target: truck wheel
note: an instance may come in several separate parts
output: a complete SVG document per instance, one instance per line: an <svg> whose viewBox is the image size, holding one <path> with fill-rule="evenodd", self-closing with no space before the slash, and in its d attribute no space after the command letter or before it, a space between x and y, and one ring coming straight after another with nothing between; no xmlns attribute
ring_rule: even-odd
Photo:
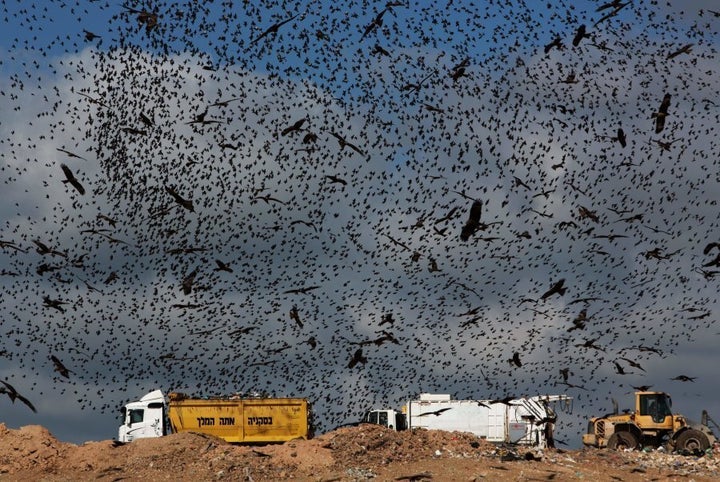
<svg viewBox="0 0 720 482"><path fill-rule="evenodd" d="M638 440L632 433L625 431L620 431L612 434L608 440L607 445L608 449L613 450L631 449L631 450L636 448L638 444Z"/></svg>
<svg viewBox="0 0 720 482"><path fill-rule="evenodd" d="M706 435L700 431L692 429L690 429L683 432L677 437L675 446L677 450L686 450L693 452L697 450L704 451L709 448L710 444Z"/></svg>

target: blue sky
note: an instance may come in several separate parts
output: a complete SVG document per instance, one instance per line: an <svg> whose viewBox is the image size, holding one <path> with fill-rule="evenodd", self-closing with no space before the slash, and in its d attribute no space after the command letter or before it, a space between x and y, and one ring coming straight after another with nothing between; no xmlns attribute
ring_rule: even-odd
<svg viewBox="0 0 720 482"><path fill-rule="evenodd" d="M416 2L384 11L381 25L362 35L386 4L303 2L171 6L155 3L132 8L159 13L158 26L150 31L118 2L82 4L6 2L0 71L2 167L6 205L0 209L3 283L0 376L35 404L38 414L2 398L3 422L12 427L41 423L62 440L77 442L115 437L118 406L156 388L188 391L198 396L261 389L277 396L306 396L314 402L322 430L357 419L366 408L398 405L421 392L450 393L459 399L566 393L575 398L573 414L563 414L559 428L570 445L578 446L587 415L607 412L612 397L629 407L631 386L648 385L673 394L676 409L694 419L718 397L713 383L717 354L717 267L707 265L720 250L706 245L718 240L717 207L717 24L707 1L684 10L680 2L635 2L599 24L598 3L456 2L428 7ZM460 241L473 198L481 200L483 229ZM667 92L672 98L664 129L657 134L652 116ZM81 195L65 179L60 163L66 164L87 192ZM50 353L72 369L69 380L54 373ZM165 187L194 202L193 212L176 205ZM346 364L359 346L369 361L351 370ZM559 279L565 280L566 294L541 297ZM571 42L580 23L591 33L574 48ZM43 296L67 302L62 312L43 305ZM292 21L253 43L269 26L297 15ZM584 309L588 317L585 328L568 331ZM36 239L65 255L39 254ZM303 130L282 135L283 130L304 117ZM620 126L629 137L625 149L614 139ZM388 328L398 341L373 344ZM557 36L565 48L543 50ZM230 264L232 272L215 270L218 259ZM696 382L670 381L679 374L698 378ZM560 383L563 368L570 369L569 387ZM302 326L288 316L294 306L300 314ZM181 285L195 271L189 295ZM396 322L390 327L380 321L390 312ZM451 76L466 58L465 75ZM507 361L520 352L521 368ZM83 29L102 37L88 42ZM691 51L667 57L689 43ZM335 134L358 148L342 147ZM204 112L206 124L191 122ZM288 291L318 286L304 294Z"/></svg>

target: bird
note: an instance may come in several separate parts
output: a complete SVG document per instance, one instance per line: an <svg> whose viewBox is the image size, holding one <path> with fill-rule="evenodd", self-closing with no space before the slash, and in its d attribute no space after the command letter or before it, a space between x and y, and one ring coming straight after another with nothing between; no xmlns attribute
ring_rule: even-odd
<svg viewBox="0 0 720 482"><path fill-rule="evenodd" d="M589 38L590 36L586 31L586 26L583 24L578 27L578 28L573 39L572 43L575 48L579 45L583 38Z"/></svg>
<svg viewBox="0 0 720 482"><path fill-rule="evenodd" d="M317 289L321 287L319 286L305 286L307 287L295 288L291 289L284 292L286 294L305 294L309 293L309 292Z"/></svg>
<svg viewBox="0 0 720 482"><path fill-rule="evenodd" d="M191 294L192 292L196 277L198 273L198 269L196 268L185 277L183 278L181 288L184 294L187 295Z"/></svg>
<svg viewBox="0 0 720 482"><path fill-rule="evenodd" d="M545 45L544 49L544 53L547 54L554 48L561 50L563 49L562 40L559 36L557 36L549 43Z"/></svg>
<svg viewBox="0 0 720 482"><path fill-rule="evenodd" d="M573 326L567 329L568 332L571 332L577 329L584 329L586 325L586 321L589 319L587 315L587 309L585 308L580 311L580 313L572 320Z"/></svg>
<svg viewBox="0 0 720 482"><path fill-rule="evenodd" d="M363 355L362 348L358 348L353 354L347 366L349 369L353 369L356 365L360 363L364 365L367 363L367 358Z"/></svg>
<svg viewBox="0 0 720 482"><path fill-rule="evenodd" d="M226 263L216 258L215 262L217 266L214 270L217 271L225 271L223 272L233 273L233 269Z"/></svg>
<svg viewBox="0 0 720 482"><path fill-rule="evenodd" d="M595 27L604 21L609 19L617 15L621 10L632 2L632 0L628 0L627 2L623 3L617 0L612 1L602 5L595 10L599 12L606 9L613 8L610 12L602 16L595 24Z"/></svg>
<svg viewBox="0 0 720 482"><path fill-rule="evenodd" d="M87 161L87 159L77 154L62 148L55 148L60 152L62 152L68 155L69 157L74 158L75 158Z"/></svg>
<svg viewBox="0 0 720 482"><path fill-rule="evenodd" d="M439 416L448 411L452 409L452 407L445 407L440 409L432 411L420 413L421 414L416 415L417 417L430 416L430 415Z"/></svg>
<svg viewBox="0 0 720 482"><path fill-rule="evenodd" d="M285 204L285 202L268 194L264 195L257 195L251 199L256 200L261 200L269 204L273 202L281 204Z"/></svg>
<svg viewBox="0 0 720 482"><path fill-rule="evenodd" d="M165 191L172 196L173 199L178 205L191 212L194 212L194 204L192 200L186 199L179 195L175 189L171 187L166 185L165 187Z"/></svg>
<svg viewBox="0 0 720 482"><path fill-rule="evenodd" d="M19 400L32 410L32 412L37 413L37 411L33 404L25 397L19 393L18 393L16 389L6 381L0 380L4 387L0 387L0 393L6 394L10 399L13 404L15 400Z"/></svg>
<svg viewBox="0 0 720 482"><path fill-rule="evenodd" d="M617 135L616 138L619 144L624 148L627 146L627 140L626 135L624 131L620 126L617 131Z"/></svg>
<svg viewBox="0 0 720 482"><path fill-rule="evenodd" d="M384 313L381 318L381 323L380 321L379 326L381 326L385 324L390 324L388 325L393 326L395 321L392 313Z"/></svg>
<svg viewBox="0 0 720 482"><path fill-rule="evenodd" d="M225 99L223 100L219 100L209 105L209 107L228 107L230 103L238 101L243 99L240 97L234 97L232 98Z"/></svg>
<svg viewBox="0 0 720 482"><path fill-rule="evenodd" d="M668 110L670 105L671 97L670 93L666 93L657 111L653 113L651 117L655 119L655 133L658 134L664 129L665 124L665 120L668 114Z"/></svg>
<svg viewBox="0 0 720 482"><path fill-rule="evenodd" d="M390 52L378 44L375 44L372 51L370 52L374 55L380 55L388 57L392 57L391 56Z"/></svg>
<svg viewBox="0 0 720 482"><path fill-rule="evenodd" d="M54 366L54 371L58 372L62 377L66 378L70 378L69 374L73 372L67 368L55 355L50 355L50 358Z"/></svg>
<svg viewBox="0 0 720 482"><path fill-rule="evenodd" d="M514 352L513 356L507 361L511 364L517 367L522 367L522 365L519 352Z"/></svg>
<svg viewBox="0 0 720 482"><path fill-rule="evenodd" d="M690 53L691 49L694 44L693 43L689 43L684 45L678 49L672 52L667 55L666 60L670 60L684 53Z"/></svg>
<svg viewBox="0 0 720 482"><path fill-rule="evenodd" d="M223 121L216 119L206 119L207 115L209 111L209 105L203 112L194 115L193 119L185 124L191 125L198 124L204 125L213 124L221 124Z"/></svg>
<svg viewBox="0 0 720 482"><path fill-rule="evenodd" d="M383 9L377 14L376 14L372 21L366 26L360 39L361 41L375 29L382 26L383 22L383 18L384 14L388 11L387 7Z"/></svg>
<svg viewBox="0 0 720 482"><path fill-rule="evenodd" d="M101 36L94 33L85 29L83 29L84 36L86 41L92 41L96 39L97 38L101 38Z"/></svg>
<svg viewBox="0 0 720 482"><path fill-rule="evenodd" d="M630 387L637 391L644 392L649 390L653 387L649 385L642 385L638 386L632 386Z"/></svg>
<svg viewBox="0 0 720 482"><path fill-rule="evenodd" d="M50 247L38 239L33 239L32 241L36 246L36 251L38 254L45 255L59 256L62 257L67 258L67 254Z"/></svg>
<svg viewBox="0 0 720 482"><path fill-rule="evenodd" d="M457 82L461 77L466 76L466 69L470 64L470 58L465 58L465 59L451 68L449 75L453 82Z"/></svg>
<svg viewBox="0 0 720 482"><path fill-rule="evenodd" d="M300 317L299 312L296 306L293 306L289 313L290 317L293 321L295 321L299 328L303 328L303 323Z"/></svg>
<svg viewBox="0 0 720 482"><path fill-rule="evenodd" d="M645 370L639 363L635 361L624 357L620 357L620 359L625 361L626 362L631 366L634 368L636 368L644 372Z"/></svg>
<svg viewBox="0 0 720 482"><path fill-rule="evenodd" d="M682 139L675 139L671 141L653 140L655 139L651 140L651 141L658 145L662 150L666 151L670 151L672 147L673 144Z"/></svg>
<svg viewBox="0 0 720 482"><path fill-rule="evenodd" d="M139 115L140 120L146 127L150 127L154 126L154 121L144 113L140 112Z"/></svg>
<svg viewBox="0 0 720 482"><path fill-rule="evenodd" d="M622 0L612 0L609 2L605 3L601 5L596 8L596 12L599 12L610 8L615 9L620 7L623 5Z"/></svg>
<svg viewBox="0 0 720 482"><path fill-rule="evenodd" d="M133 14L136 14L136 17L139 24L144 24L146 29L148 33L157 27L158 21L158 14L154 12L150 12L146 10L138 10L127 6L123 4L123 7Z"/></svg>
<svg viewBox="0 0 720 482"><path fill-rule="evenodd" d="M343 150L348 147L359 154L365 156L365 152L355 145L347 141L345 138L333 131L331 131L330 134L337 139L341 150Z"/></svg>
<svg viewBox="0 0 720 482"><path fill-rule="evenodd" d="M460 237L462 241L468 241L471 236L480 228L480 221L482 210L482 201L478 200L474 200L472 204L470 210L468 219L463 227L461 232Z"/></svg>
<svg viewBox="0 0 720 482"><path fill-rule="evenodd" d="M345 186L347 185L347 181L344 179L338 176L334 175L325 175L324 177L330 181L332 183L336 183Z"/></svg>
<svg viewBox="0 0 720 482"><path fill-rule="evenodd" d="M676 381L689 382L693 382L698 378L696 377L692 377L684 375L679 375L670 379Z"/></svg>
<svg viewBox="0 0 720 482"><path fill-rule="evenodd" d="M613 361L614 367L615 365L615 370L616 374L621 375L625 375L629 373L627 371L626 373L624 369L617 361Z"/></svg>
<svg viewBox="0 0 720 482"><path fill-rule="evenodd" d="M594 343L600 338L596 338L594 339L585 339L583 343L577 344L575 344L576 347L589 348L601 351L607 351Z"/></svg>
<svg viewBox="0 0 720 482"><path fill-rule="evenodd" d="M61 164L62 170L66 178L61 182L71 184L79 194L84 195L85 193L85 189L75 177L69 167L65 164Z"/></svg>
<svg viewBox="0 0 720 482"><path fill-rule="evenodd" d="M68 303L58 299L53 299L46 295L43 298L43 306L45 307L52 308L64 314L65 310L66 309L62 306Z"/></svg>
<svg viewBox="0 0 720 482"><path fill-rule="evenodd" d="M259 35L250 40L249 45L252 46L260 40L271 34L276 34L282 26L296 19L300 15L295 13L295 15L273 24L267 28Z"/></svg>
<svg viewBox="0 0 720 482"><path fill-rule="evenodd" d="M567 289L564 285L566 279L561 279L551 285L550 289L545 292L541 295L540 299L544 300L555 294L564 295Z"/></svg>
<svg viewBox="0 0 720 482"><path fill-rule="evenodd" d="M281 133L282 137L294 132L302 130L302 126L307 120L306 118L302 118L297 121L291 125L282 130Z"/></svg>

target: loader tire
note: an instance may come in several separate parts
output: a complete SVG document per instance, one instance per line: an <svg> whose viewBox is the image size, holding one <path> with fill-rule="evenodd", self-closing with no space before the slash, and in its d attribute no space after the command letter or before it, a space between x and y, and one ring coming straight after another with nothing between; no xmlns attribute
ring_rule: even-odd
<svg viewBox="0 0 720 482"><path fill-rule="evenodd" d="M612 434L608 440L607 445L608 449L613 450L634 449L638 446L638 441L636 437L631 433L626 431L620 431Z"/></svg>
<svg viewBox="0 0 720 482"><path fill-rule="evenodd" d="M683 432L677 437L675 445L676 450L686 450L690 452L700 451L704 451L708 449L710 445L710 443L706 435L700 431L692 429L690 429Z"/></svg>

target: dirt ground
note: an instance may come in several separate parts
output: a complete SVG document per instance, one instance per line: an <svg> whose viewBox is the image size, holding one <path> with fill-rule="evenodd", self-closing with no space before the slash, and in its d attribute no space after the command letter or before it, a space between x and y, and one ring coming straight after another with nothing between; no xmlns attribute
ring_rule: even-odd
<svg viewBox="0 0 720 482"><path fill-rule="evenodd" d="M481 441L469 434L435 431L394 432L379 426L367 425L341 428L309 440L290 441L284 444L253 447L231 445L219 439L198 434L182 433L156 439L141 439L125 445L116 445L112 441L90 442L81 445L59 442L42 426L26 426L13 431L0 423L0 480L71 481L128 481L167 480L180 481L231 480L252 482L288 480L307 481L401 481L541 481L590 480L594 482L613 481L703 481L720 480L720 453L708 453L700 457L676 455L657 452L615 452L593 449L574 451L550 449L541 451L524 448L502 447Z"/></svg>

